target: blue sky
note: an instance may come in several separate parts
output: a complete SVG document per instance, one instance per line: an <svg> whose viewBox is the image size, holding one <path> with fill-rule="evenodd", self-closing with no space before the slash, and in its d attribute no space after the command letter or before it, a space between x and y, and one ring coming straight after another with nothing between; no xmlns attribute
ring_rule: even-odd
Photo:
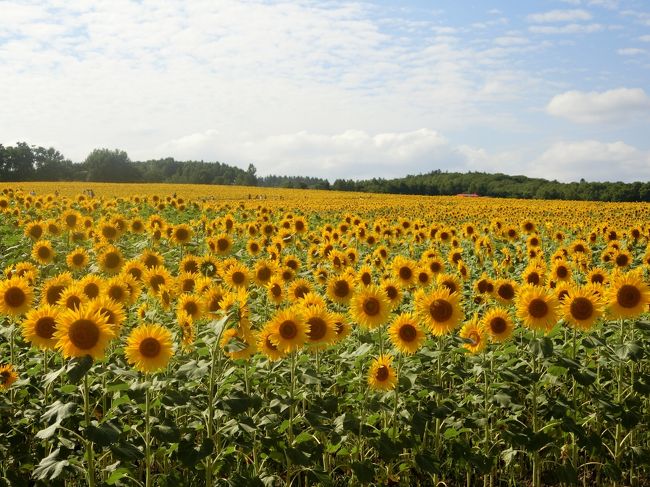
<svg viewBox="0 0 650 487"><path fill-rule="evenodd" d="M563 180L650 180L650 2L643 0L430 1L242 1L238 0L148 1L109 0L92 2L0 0L0 144L20 142L55 147L74 161L82 161L94 147L122 148L135 160L172 156L178 159L216 160L244 167L254 163L260 174L285 174L337 178L394 177L433 170L502 172Z"/></svg>

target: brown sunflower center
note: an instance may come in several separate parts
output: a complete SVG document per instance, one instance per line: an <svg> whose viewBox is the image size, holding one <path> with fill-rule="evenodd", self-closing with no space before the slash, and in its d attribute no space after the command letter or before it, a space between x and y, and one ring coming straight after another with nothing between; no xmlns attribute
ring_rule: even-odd
<svg viewBox="0 0 650 487"><path fill-rule="evenodd" d="M187 301L184 305L183 307L186 312L191 316L193 316L198 313L198 304L193 301Z"/></svg>
<svg viewBox="0 0 650 487"><path fill-rule="evenodd" d="M399 276L402 280L406 280L407 281L411 279L413 275L412 271L409 267L405 266L404 266L399 269Z"/></svg>
<svg viewBox="0 0 650 487"><path fill-rule="evenodd" d="M272 342L268 336L265 341L265 346L270 349L274 351L277 351L277 346L273 343Z"/></svg>
<svg viewBox="0 0 650 487"><path fill-rule="evenodd" d="M389 377L389 370L387 366L383 365L381 365L376 371L375 375L375 379L380 382L382 382L386 381Z"/></svg>
<svg viewBox="0 0 650 487"><path fill-rule="evenodd" d="M507 328L507 323L505 319L499 316L496 316L490 320L489 325L491 332L496 335L499 335L505 332Z"/></svg>
<svg viewBox="0 0 650 487"><path fill-rule="evenodd" d="M83 289L84 293L87 296L91 299L92 299L96 298L99 294L99 290L100 292L99 286L95 283L90 283L86 284Z"/></svg>
<svg viewBox="0 0 650 487"><path fill-rule="evenodd" d="M117 320L116 321L116 316L114 312L109 309L101 306L100 313L105 316L108 324L110 324L115 325Z"/></svg>
<svg viewBox="0 0 650 487"><path fill-rule="evenodd" d="M159 275L155 275L150 278L149 282L151 286L154 291L158 291L160 286L164 284L165 284L165 279L163 276Z"/></svg>
<svg viewBox="0 0 650 487"><path fill-rule="evenodd" d="M429 307L429 311L430 315L435 321L440 323L448 320L452 317L453 313L453 308L451 304L447 300L443 299L436 299L431 303Z"/></svg>
<svg viewBox="0 0 650 487"><path fill-rule="evenodd" d="M298 333L298 326L294 321L290 320L285 320L279 325L278 332L281 337L286 340L290 340L296 337Z"/></svg>
<svg viewBox="0 0 650 487"><path fill-rule="evenodd" d="M538 273L534 271L528 274L526 279L528 284L538 285L540 282L540 277Z"/></svg>
<svg viewBox="0 0 650 487"><path fill-rule="evenodd" d="M368 316L377 316L380 312L380 303L377 298L372 297L368 297L363 303L363 309L364 313Z"/></svg>
<svg viewBox="0 0 650 487"><path fill-rule="evenodd" d="M541 318L545 317L548 313L549 309L546 301L540 298L533 298L528 305L528 311L530 315L534 318Z"/></svg>
<svg viewBox="0 0 650 487"><path fill-rule="evenodd" d="M70 295L66 300L65 305L67 308L73 310L77 308L81 305L81 299L79 296L75 295Z"/></svg>
<svg viewBox="0 0 650 487"><path fill-rule="evenodd" d="M445 281L441 282L441 286L442 286L448 289L450 293L456 292L457 290L457 288L456 283L450 280L443 280Z"/></svg>
<svg viewBox="0 0 650 487"><path fill-rule="evenodd" d="M45 316L38 319L35 324L35 331L37 336L41 338L47 339L51 339L56 329L55 321L51 316Z"/></svg>
<svg viewBox="0 0 650 487"><path fill-rule="evenodd" d="M46 246L40 246L37 251L38 257L42 259L49 259L51 255L50 249Z"/></svg>
<svg viewBox="0 0 650 487"><path fill-rule="evenodd" d="M558 266L556 270L556 274L558 277L562 279L567 277L568 275L568 269L564 266Z"/></svg>
<svg viewBox="0 0 650 487"><path fill-rule="evenodd" d="M602 274L596 273L591 276L590 280L592 283L601 284L604 282L604 277Z"/></svg>
<svg viewBox="0 0 650 487"><path fill-rule="evenodd" d="M159 341L155 338L151 337L148 337L142 340L139 346L139 351L141 355L147 358L155 358L160 354L161 350L161 346Z"/></svg>
<svg viewBox="0 0 650 487"><path fill-rule="evenodd" d="M12 286L4 292L4 300L6 304L9 308L18 308L24 305L27 299L25 292L20 288L16 286Z"/></svg>
<svg viewBox="0 0 650 487"><path fill-rule="evenodd" d="M104 262L106 268L110 269L114 269L118 267L119 267L121 261L120 257L117 253L113 252L109 252L109 253L105 255Z"/></svg>
<svg viewBox="0 0 650 487"><path fill-rule="evenodd" d="M30 236L36 239L40 238L43 232L43 228L39 225L35 225L29 229L29 232Z"/></svg>
<svg viewBox="0 0 650 487"><path fill-rule="evenodd" d="M192 292L195 287L195 283L194 279L190 278L183 280L181 288L183 292Z"/></svg>
<svg viewBox="0 0 650 487"><path fill-rule="evenodd" d="M154 255L148 255L144 260L144 265L148 268L152 268L160 265L159 259Z"/></svg>
<svg viewBox="0 0 650 487"><path fill-rule="evenodd" d="M439 261L434 261L429 264L429 269L434 273L438 273L441 271L442 267Z"/></svg>
<svg viewBox="0 0 650 487"><path fill-rule="evenodd" d="M0 373L0 385L4 385L8 383L11 375L8 371L3 371L1 372Z"/></svg>
<svg viewBox="0 0 650 487"><path fill-rule="evenodd" d="M79 266L83 265L84 261L84 255L79 253L72 255L72 261L73 265L78 266Z"/></svg>
<svg viewBox="0 0 650 487"><path fill-rule="evenodd" d="M429 282L429 274L425 272L420 272L418 275L418 280L421 284L425 284Z"/></svg>
<svg viewBox="0 0 650 487"><path fill-rule="evenodd" d="M110 297L114 300L118 302L120 302L124 299L125 295L125 293L124 289L120 286L111 286L108 291L108 296Z"/></svg>
<svg viewBox="0 0 650 487"><path fill-rule="evenodd" d="M272 273L271 269L265 266L258 269L257 273L257 277L260 281L264 282L268 281L271 277Z"/></svg>
<svg viewBox="0 0 650 487"><path fill-rule="evenodd" d="M224 238L221 238L217 240L217 248L220 252L224 252L228 249L230 245L228 240Z"/></svg>
<svg viewBox="0 0 650 487"><path fill-rule="evenodd" d="M594 307L592 303L588 298L582 297L576 297L572 302L570 308L571 315L577 320L584 320L588 319L592 316L594 311Z"/></svg>
<svg viewBox="0 0 650 487"><path fill-rule="evenodd" d="M350 287L347 281L343 280L337 280L334 285L334 293L336 297L342 298L347 297L350 291Z"/></svg>
<svg viewBox="0 0 650 487"><path fill-rule="evenodd" d="M624 267L624 266L628 265L629 260L627 255L625 254L618 254L615 260L616 265L620 267Z"/></svg>
<svg viewBox="0 0 650 487"><path fill-rule="evenodd" d="M413 342L417 337L417 331L414 325L410 324L411 323L406 323L400 327L399 332L399 336L402 341L408 343Z"/></svg>
<svg viewBox="0 0 650 487"><path fill-rule="evenodd" d="M58 300L59 300L61 295L65 288L65 286L61 285L54 285L49 287L46 293L46 299L49 305L55 305Z"/></svg>
<svg viewBox="0 0 650 487"><path fill-rule="evenodd" d="M310 340L315 341L322 339L326 335L327 329L327 324L322 318L318 317L313 317L306 321L310 326L308 334Z"/></svg>
<svg viewBox="0 0 650 487"><path fill-rule="evenodd" d="M115 227L111 226L106 226L102 227L101 232L104 237L108 239L113 239L115 238L117 234L117 230Z"/></svg>
<svg viewBox="0 0 650 487"><path fill-rule="evenodd" d="M77 320L71 324L68 333L69 340L74 346L82 350L88 350L93 348L98 343L100 335L100 331L98 325L92 320L82 318Z"/></svg>
<svg viewBox="0 0 650 487"><path fill-rule="evenodd" d="M280 285L276 283L272 285L270 290L272 295L275 297L279 297L282 296L282 289Z"/></svg>
<svg viewBox="0 0 650 487"><path fill-rule="evenodd" d="M507 283L500 285L497 290L497 294L503 299L506 300L512 300L515 294L514 288L511 284Z"/></svg>
<svg viewBox="0 0 650 487"><path fill-rule="evenodd" d="M244 273L240 271L234 271L231 278L233 283L236 285L240 285L244 283L246 278Z"/></svg>
<svg viewBox="0 0 650 487"><path fill-rule="evenodd" d="M396 287L391 285L392 286L388 286L385 288L385 292L387 296L391 301L397 298L398 296L398 291Z"/></svg>
<svg viewBox="0 0 650 487"><path fill-rule="evenodd" d="M624 308L633 308L638 305L641 300L641 293L639 289L633 285L628 284L621 286L617 293L617 301L620 306Z"/></svg>
<svg viewBox="0 0 650 487"><path fill-rule="evenodd" d="M186 229L182 228L178 228L177 230L176 228L175 236L177 240L183 242L188 240L189 238L189 233Z"/></svg>
<svg viewBox="0 0 650 487"><path fill-rule="evenodd" d="M371 284L372 278L370 274L366 272L361 275L361 280L363 283L363 284L367 286Z"/></svg>
<svg viewBox="0 0 650 487"><path fill-rule="evenodd" d="M298 299L299 299L303 298L305 294L309 293L309 291L310 291L308 287L304 285L300 285L295 288L294 292L294 296Z"/></svg>

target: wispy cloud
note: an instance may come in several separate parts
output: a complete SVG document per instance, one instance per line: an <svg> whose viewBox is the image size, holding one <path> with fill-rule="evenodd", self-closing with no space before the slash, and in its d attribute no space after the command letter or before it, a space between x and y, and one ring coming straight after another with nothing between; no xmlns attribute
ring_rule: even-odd
<svg viewBox="0 0 650 487"><path fill-rule="evenodd" d="M529 27L529 32L540 34L575 34L601 32L605 28L603 25L595 23L585 24L580 24L572 23L559 26L539 25L533 25Z"/></svg>
<svg viewBox="0 0 650 487"><path fill-rule="evenodd" d="M637 48L624 48L616 50L618 54L624 56L636 56L646 54L647 51L645 49Z"/></svg>
<svg viewBox="0 0 650 487"><path fill-rule="evenodd" d="M581 9L571 9L567 10L555 10L539 13L529 14L527 17L528 22L535 23L543 23L566 22L583 21L592 19L592 15L588 11Z"/></svg>

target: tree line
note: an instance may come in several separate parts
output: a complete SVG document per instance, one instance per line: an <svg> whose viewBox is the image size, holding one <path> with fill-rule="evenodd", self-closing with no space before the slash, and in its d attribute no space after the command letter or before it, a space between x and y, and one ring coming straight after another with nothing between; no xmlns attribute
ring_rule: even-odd
<svg viewBox="0 0 650 487"><path fill-rule="evenodd" d="M0 181L12 182L21 181L71 181L176 183L255 186L400 194L433 195L475 194L482 196L512 198L611 201L639 201L650 202L650 182L588 182L583 179L579 182L565 183L538 178L478 172L459 173L436 170L427 173L391 179L375 178L365 180L337 179L332 183L323 178L299 176L257 176L255 165L249 164L246 170L220 162L190 161L178 161L170 157L162 159L142 161L131 161L127 153L121 150L95 149L81 163L74 163L55 149L28 145L23 141L13 146L0 146Z"/></svg>

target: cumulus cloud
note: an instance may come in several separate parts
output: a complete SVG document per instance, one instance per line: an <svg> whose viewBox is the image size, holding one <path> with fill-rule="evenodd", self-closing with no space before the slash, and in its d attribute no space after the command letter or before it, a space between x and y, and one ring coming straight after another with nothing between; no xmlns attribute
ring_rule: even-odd
<svg viewBox="0 0 650 487"><path fill-rule="evenodd" d="M527 16L528 22L535 23L569 22L589 20L593 17L588 11L580 9L570 9L568 10L553 10L545 12L531 14Z"/></svg>
<svg viewBox="0 0 650 487"><path fill-rule="evenodd" d="M582 140L584 141L556 142L534 161L532 173L540 177L548 178L549 174L561 181L577 181L583 178L589 181L619 181L630 182L650 179L650 151L644 151L620 141L612 142L603 142L595 140Z"/></svg>
<svg viewBox="0 0 650 487"><path fill-rule="evenodd" d="M650 115L650 99L641 88L619 88L601 92L592 92L570 91L554 96L548 104L546 108L547 113L578 123L598 123L623 122Z"/></svg>

